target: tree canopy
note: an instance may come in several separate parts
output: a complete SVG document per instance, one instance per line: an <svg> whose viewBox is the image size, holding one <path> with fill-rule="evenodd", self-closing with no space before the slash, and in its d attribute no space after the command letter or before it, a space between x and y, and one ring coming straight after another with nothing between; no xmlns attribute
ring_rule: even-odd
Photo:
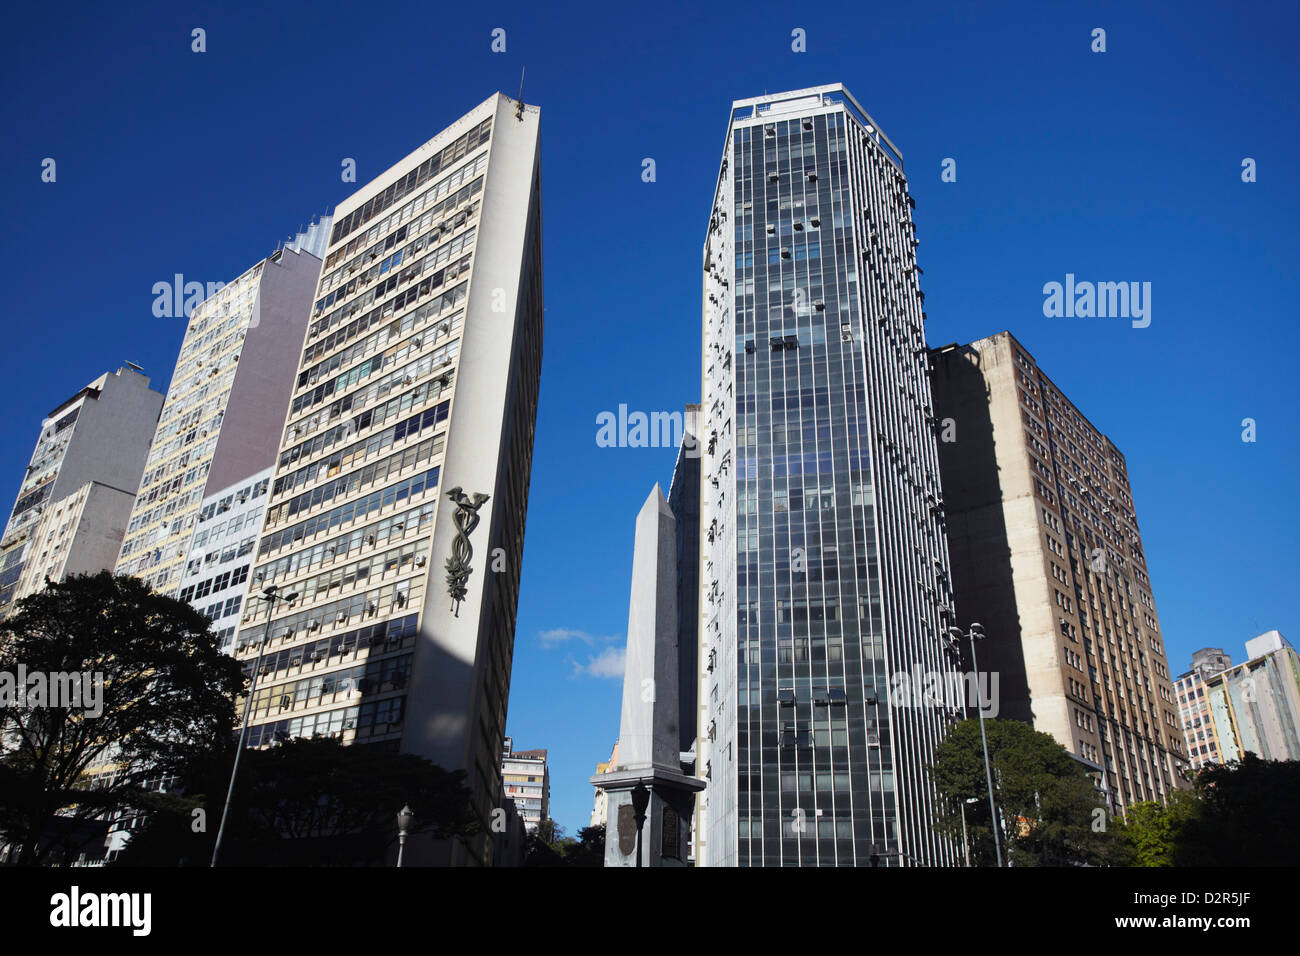
<svg viewBox="0 0 1300 956"><path fill-rule="evenodd" d="M1300 860L1300 836L1290 815L1300 797L1300 761L1266 761L1248 751L1240 761L1205 766L1195 777L1192 792L1181 791L1165 806L1149 803L1129 808L1120 835L1133 852L1135 866L1295 866Z"/></svg>
<svg viewBox="0 0 1300 956"><path fill-rule="evenodd" d="M580 828L577 838L566 836L563 828L548 817L539 822L538 827L527 836L525 867L603 867L605 850L605 825L599 825Z"/></svg>
<svg viewBox="0 0 1300 956"><path fill-rule="evenodd" d="M1124 860L1104 801L1087 769L1049 735L1034 730L1027 724L1012 720L985 720L1004 860L1014 866L1060 865L1103 865ZM955 725L936 750L932 776L941 797L940 829L960 841L962 837L961 809L964 804L972 865L995 865L996 860L979 721L971 718Z"/></svg>
<svg viewBox="0 0 1300 956"><path fill-rule="evenodd" d="M198 757L227 746L235 721L233 702L244 682L238 663L218 649L207 618L185 603L154 593L137 579L103 572L93 576L75 576L19 601L14 612L0 626L0 675L25 675L34 687L78 676L83 691L97 689L96 707L51 706L47 698L23 700L0 710L0 840L18 847L17 863L31 865L74 859L89 844L85 824L137 804L152 782L182 773Z"/></svg>
<svg viewBox="0 0 1300 956"><path fill-rule="evenodd" d="M384 865L397 841L396 814L406 804L414 813L410 833L442 839L479 832L463 771L449 772L421 757L365 745L344 746L337 738L296 738L262 750L245 751L219 858L220 865L273 865L318 866ZM226 756L209 761L186 781L186 796L158 795L149 814L119 859L122 865L208 865L229 780L230 758ZM195 820L204 819L203 830L196 830Z"/></svg>

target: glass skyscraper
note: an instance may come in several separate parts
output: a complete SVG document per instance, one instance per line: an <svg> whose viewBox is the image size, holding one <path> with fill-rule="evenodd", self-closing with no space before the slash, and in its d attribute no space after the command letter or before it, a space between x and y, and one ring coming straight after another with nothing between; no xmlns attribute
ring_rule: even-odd
<svg viewBox="0 0 1300 956"><path fill-rule="evenodd" d="M912 210L900 153L841 85L832 85L737 101L733 105L704 252L701 464L698 775L710 782L699 803L695 853L699 866L938 865L956 862L955 847L933 830L935 794L926 769L947 725L963 711L959 700L890 699L891 680L952 680L958 664L942 640L952 607Z"/></svg>

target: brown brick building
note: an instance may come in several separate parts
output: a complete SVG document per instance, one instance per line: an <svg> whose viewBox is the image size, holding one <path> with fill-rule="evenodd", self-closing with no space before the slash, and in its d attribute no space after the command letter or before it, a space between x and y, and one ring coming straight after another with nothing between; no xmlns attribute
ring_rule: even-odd
<svg viewBox="0 0 1300 956"><path fill-rule="evenodd" d="M981 622L989 637L979 649L980 665L1000 675L1000 717L1029 721L1094 769L1115 810L1142 800L1162 801L1171 788L1186 786L1180 771L1187 765L1183 736L1123 454L1063 395L1009 331L962 346L952 345L933 350L933 391L957 611L961 623Z"/></svg>

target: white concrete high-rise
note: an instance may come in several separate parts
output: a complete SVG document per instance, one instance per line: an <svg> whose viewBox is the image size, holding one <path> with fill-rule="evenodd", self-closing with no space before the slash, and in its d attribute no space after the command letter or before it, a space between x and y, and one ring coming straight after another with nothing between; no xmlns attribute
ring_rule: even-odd
<svg viewBox="0 0 1300 956"><path fill-rule="evenodd" d="M957 665L942 639L952 604L926 352L910 198L899 152L843 86L836 84L736 101L732 108L704 250L701 442L699 708L696 773L709 782L697 805L695 860L706 866L937 865L956 861L955 846L934 831L935 791L927 767L946 728L963 710L962 701L891 700L890 679L901 674L951 683Z"/></svg>
<svg viewBox="0 0 1300 956"><path fill-rule="evenodd" d="M144 470L116 568L117 573L140 577L153 589L174 596L204 569L189 566L189 554L206 497L271 466L277 458L279 426L287 407L321 263L319 255L331 223L327 216L196 306L192 312Z"/></svg>
<svg viewBox="0 0 1300 956"><path fill-rule="evenodd" d="M409 840L403 864L491 862L490 817L501 796L501 762L540 375L542 332L539 111L496 94L338 205L283 431L251 587L299 595L291 608L278 602L268 629L267 602L247 600L235 650L251 670L267 633L246 743L257 748L279 739L323 733L421 755L446 769L463 769L485 835L450 847Z"/></svg>
<svg viewBox="0 0 1300 956"><path fill-rule="evenodd" d="M6 613L25 577L24 595L40 589L46 574L57 580L65 573L88 573L113 567L122 535L123 502L129 511L163 402L163 394L150 388L150 379L129 363L113 373L105 373L58 406L46 416L0 544L0 614ZM34 557L39 568L23 575L27 557ZM78 540L83 553L72 555L71 541ZM57 503L75 497L58 508Z"/></svg>
<svg viewBox="0 0 1300 956"><path fill-rule="evenodd" d="M77 574L94 574L114 566L134 500L134 494L92 480L67 496L49 504L31 535L32 546L14 594L14 600L39 592L50 582L58 582Z"/></svg>

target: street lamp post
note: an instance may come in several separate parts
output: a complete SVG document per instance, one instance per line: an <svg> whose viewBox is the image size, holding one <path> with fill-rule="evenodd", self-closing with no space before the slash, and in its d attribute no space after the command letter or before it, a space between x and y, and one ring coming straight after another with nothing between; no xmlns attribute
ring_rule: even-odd
<svg viewBox="0 0 1300 956"><path fill-rule="evenodd" d="M291 592L283 596L278 595L278 585L269 585L262 591L261 599L268 603L267 619L257 657L254 663L240 729L239 738L226 798L216 839L210 866L216 867L231 804L241 758L244 750L248 721L260 666L269 638L270 630L277 600L291 605L299 596L297 592Z"/></svg>
<svg viewBox="0 0 1300 956"><path fill-rule="evenodd" d="M964 800L960 803L965 865L968 869L971 865L970 858L968 836L965 809L966 805L973 804L978 802L978 798L972 797Z"/></svg>
<svg viewBox="0 0 1300 956"><path fill-rule="evenodd" d="M991 765L988 750L984 722L984 712L975 647L975 642L986 637L983 627L977 623L971 623L968 633L963 634L960 628L952 627L948 629L949 636L955 641L959 641L963 636L970 640L972 667L977 694L977 706L987 784L995 851L998 867L1003 867L998 822L998 816L994 800Z"/></svg>
<svg viewBox="0 0 1300 956"><path fill-rule="evenodd" d="M637 830L637 868L642 867L642 833L646 817L646 813L650 798L650 792L642 783L631 791L631 796Z"/></svg>
<svg viewBox="0 0 1300 956"><path fill-rule="evenodd" d="M402 866L403 854L406 838L414 815L409 805L405 805L397 815L399 842L399 848L396 865L399 869Z"/></svg>

